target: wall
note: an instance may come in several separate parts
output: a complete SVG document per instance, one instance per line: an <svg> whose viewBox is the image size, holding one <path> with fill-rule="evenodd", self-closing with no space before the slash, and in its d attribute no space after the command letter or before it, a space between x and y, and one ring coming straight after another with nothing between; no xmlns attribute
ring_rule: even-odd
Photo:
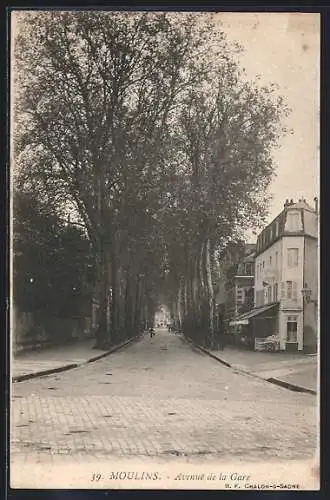
<svg viewBox="0 0 330 500"><path fill-rule="evenodd" d="M255 304L258 308L261 304L257 302L257 291L264 291L263 296L264 304L274 302L274 296L268 296L268 290L262 285L265 280L272 286L276 283L278 284L278 300L280 303L280 308L278 326L278 332L281 344L281 349L285 350L287 330L287 316L292 315L297 316L297 328L298 350L303 349L303 320L302 309L303 305L301 291L303 284L304 254L304 236L283 236L256 258L255 291ZM288 266L288 248L298 248L298 259L297 266L290 268ZM293 295L290 300L287 296L287 281L293 281ZM278 256L276 265L276 251ZM265 263L263 269L263 262Z"/></svg>
<svg viewBox="0 0 330 500"><path fill-rule="evenodd" d="M286 348L287 328L287 324L288 316L293 316L291 315L297 316L297 332L298 350L302 351L303 347L303 312L295 310L279 310L279 322L278 324L279 328L280 346L281 350L285 350Z"/></svg>
<svg viewBox="0 0 330 500"><path fill-rule="evenodd" d="M312 236L316 238L318 237L318 217L316 213L305 210L303 215L304 219L304 230L306 235Z"/></svg>
<svg viewBox="0 0 330 500"><path fill-rule="evenodd" d="M72 340L89 337L92 331L90 318L72 318L44 317L31 313L24 313L14 309L13 312L12 337L12 348L14 353L48 346L61 344Z"/></svg>
<svg viewBox="0 0 330 500"><path fill-rule="evenodd" d="M286 236L282 238L282 246L283 258L282 275L281 280L285 285L287 281L292 281L294 285L295 297L292 299L288 299L286 293L284 298L281 294L281 309L302 309L303 305L302 296L301 291L303 287L304 255L304 236ZM298 248L298 266L289 269L288 262L288 248Z"/></svg>
<svg viewBox="0 0 330 500"><path fill-rule="evenodd" d="M237 276L235 279L235 285L236 295L235 300L236 304L237 314L241 314L242 312L253 308L253 304L249 304L248 301L249 296L248 295L250 291L254 285L254 279L249 277ZM240 290L240 294L242 301L241 303L238 299L238 290Z"/></svg>
<svg viewBox="0 0 330 500"><path fill-rule="evenodd" d="M254 303L256 308L263 304L258 304L257 297L257 292L264 290L264 303L266 304L269 302L268 297L263 285L263 281L268 281L272 286L276 283L280 283L282 276L282 239L279 239L272 245L259 255L256 258L255 266L254 297ZM276 251L278 255L276 265ZM272 262L270 265L270 256Z"/></svg>
<svg viewBox="0 0 330 500"><path fill-rule="evenodd" d="M303 302L301 290L303 286L304 252L304 236L284 236L282 239L282 253L283 257L282 264L282 279L280 297L280 309L279 332L281 345L281 349L285 349L287 337L287 324L288 316L297 316L297 331L298 351L303 349ZM293 248L298 249L298 259L297 266L290 268L288 264L288 249ZM293 283L292 298L288 298L287 293L287 281L291 281Z"/></svg>
<svg viewBox="0 0 330 500"><path fill-rule="evenodd" d="M311 238L305 238L305 254L304 277L304 281L312 291L311 298L313 301L317 301L318 297L318 241ZM318 315L317 303L312 302L308 303L305 302L304 309L304 342L306 349L316 350L317 340L317 313Z"/></svg>

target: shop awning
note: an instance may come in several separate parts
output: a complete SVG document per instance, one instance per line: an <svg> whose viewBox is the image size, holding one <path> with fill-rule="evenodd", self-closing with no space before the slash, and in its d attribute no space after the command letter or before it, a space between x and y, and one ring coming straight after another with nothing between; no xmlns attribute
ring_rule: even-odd
<svg viewBox="0 0 330 500"><path fill-rule="evenodd" d="M256 308L244 313L236 318L236 319L231 321L229 324L231 326L245 325L249 324L249 319L251 318L259 315L278 306L278 303L274 303L262 307Z"/></svg>

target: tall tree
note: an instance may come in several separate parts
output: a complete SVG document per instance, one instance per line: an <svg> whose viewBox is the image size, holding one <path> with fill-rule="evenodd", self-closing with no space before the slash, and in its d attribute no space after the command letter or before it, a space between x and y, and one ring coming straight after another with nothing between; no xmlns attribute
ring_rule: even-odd
<svg viewBox="0 0 330 500"><path fill-rule="evenodd" d="M212 16L191 14L53 11L21 14L16 42L16 123L15 160L22 178L35 182L39 193L64 212L73 207L84 226L92 245L95 263L95 292L100 306L96 334L98 347L112 342L117 330L136 330L147 308L153 309L157 301L155 288L160 285L159 277L167 266L174 291L170 299L184 328L208 329L212 342L214 298L213 281L215 253L237 229L257 223L266 208L264 193L273 173L271 152L281 132L281 121L287 110L274 90L249 83L235 61L238 50L212 22Z"/></svg>
<svg viewBox="0 0 330 500"><path fill-rule="evenodd" d="M20 164L20 156L32 149L35 160L32 173L45 185L52 183L65 193L83 221L93 246L96 264L96 292L101 306L97 332L98 345L111 338L107 318L108 291L112 280L109 262L113 262L112 271L120 267L116 261L120 244L120 229L130 206L142 211L143 199L157 210L158 192L166 165L163 154L169 124L174 120L174 110L188 89L200 84L205 72L205 59L202 55L211 36L215 35L210 26L195 16L188 15L180 16L180 24L176 15L142 13L72 12L54 11L22 14L16 42L16 93L18 126L15 156Z"/></svg>
<svg viewBox="0 0 330 500"><path fill-rule="evenodd" d="M175 234L170 249L174 263L171 272L177 276L177 268L181 269L181 276L177 280L177 293L180 312L184 309L184 322L190 332L196 329L207 332L206 341L214 345L215 314L214 278L216 254L228 240L246 229L260 225L264 220L268 202L266 190L275 172L272 154L282 134L286 132L283 121L289 111L273 85L260 87L257 82L248 82L237 64L230 60L219 67L215 78L214 67L210 68L209 79L201 88L194 88L186 97L175 132L178 138L178 153L184 165L183 172L184 183L178 184L176 206L181 205L180 209L168 213L172 223L168 222L168 226L182 227L182 242L181 249ZM213 88L208 86L209 81L213 83ZM197 318L196 311L200 311Z"/></svg>

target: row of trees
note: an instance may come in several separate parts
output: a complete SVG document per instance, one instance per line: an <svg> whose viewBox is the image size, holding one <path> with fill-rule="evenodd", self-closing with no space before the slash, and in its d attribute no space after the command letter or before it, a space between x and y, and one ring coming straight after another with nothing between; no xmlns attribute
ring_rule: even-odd
<svg viewBox="0 0 330 500"><path fill-rule="evenodd" d="M15 201L15 210L13 219L14 245L14 293L15 305L19 311L46 314L50 316L69 317L88 316L91 296L90 288L93 268L93 263L90 257L89 248L89 243L81 228L73 226L68 220L61 220L56 213L50 211L50 206L41 204L38 198L32 194L15 189L14 197Z"/></svg>
<svg viewBox="0 0 330 500"><path fill-rule="evenodd" d="M240 48L227 42L223 32L212 21L212 16L199 14L88 12L54 11L16 14L18 27L15 45L15 160L17 184L25 196L36 196L61 217L70 212L75 221L83 226L88 240L95 272L93 293L100 305L96 337L98 346L111 343L120 335L131 335L156 311L158 291L164 295L180 327L199 338L206 335L212 344L214 336L214 281L217 269L217 255L229 241L246 229L263 221L267 206L265 193L274 171L271 153L284 130L283 122L287 109L274 86L265 87L247 80L237 61ZM111 290L111 315L107 314Z"/></svg>

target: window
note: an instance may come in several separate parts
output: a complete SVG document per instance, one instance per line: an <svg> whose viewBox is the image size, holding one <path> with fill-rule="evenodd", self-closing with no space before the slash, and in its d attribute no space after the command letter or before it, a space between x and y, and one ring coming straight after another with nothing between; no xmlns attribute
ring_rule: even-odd
<svg viewBox="0 0 330 500"><path fill-rule="evenodd" d="M297 301L297 284L296 282L288 281L286 282L287 288L286 286L287 292L287 299L290 299L294 301Z"/></svg>
<svg viewBox="0 0 330 500"><path fill-rule="evenodd" d="M254 288L252 287L248 289L247 287L245 290L245 298L244 303L252 307L253 307L254 295Z"/></svg>
<svg viewBox="0 0 330 500"><path fill-rule="evenodd" d="M276 238L279 234L279 221L276 221L276 225L275 227L276 229L275 228L276 234Z"/></svg>
<svg viewBox="0 0 330 500"><path fill-rule="evenodd" d="M274 302L277 302L278 298L278 285L276 282L273 286L273 298Z"/></svg>
<svg viewBox="0 0 330 500"><path fill-rule="evenodd" d="M288 268L293 268L298 266L298 248L288 248L288 254L287 252L288 258Z"/></svg>
<svg viewBox="0 0 330 500"><path fill-rule="evenodd" d="M281 298L284 299L285 297L285 283L283 282L281 282Z"/></svg>
<svg viewBox="0 0 330 500"><path fill-rule="evenodd" d="M278 268L278 252L276 252L275 257L275 267Z"/></svg>
<svg viewBox="0 0 330 500"><path fill-rule="evenodd" d="M238 304L242 304L244 301L244 290L241 288L237 288L236 293L236 299Z"/></svg>
<svg viewBox="0 0 330 500"><path fill-rule="evenodd" d="M288 316L287 319L287 342L297 342L297 316Z"/></svg>
<svg viewBox="0 0 330 500"><path fill-rule="evenodd" d="M268 303L271 303L272 301L272 287L270 286L268 286Z"/></svg>
<svg viewBox="0 0 330 500"><path fill-rule="evenodd" d="M252 265L251 263L247 263L246 265L245 263L245 273L247 276L251 276L252 274Z"/></svg>
<svg viewBox="0 0 330 500"><path fill-rule="evenodd" d="M269 257L269 263L271 269L272 266L272 256Z"/></svg>
<svg viewBox="0 0 330 500"><path fill-rule="evenodd" d="M263 261L262 266L263 270L265 266L265 262Z"/></svg>

